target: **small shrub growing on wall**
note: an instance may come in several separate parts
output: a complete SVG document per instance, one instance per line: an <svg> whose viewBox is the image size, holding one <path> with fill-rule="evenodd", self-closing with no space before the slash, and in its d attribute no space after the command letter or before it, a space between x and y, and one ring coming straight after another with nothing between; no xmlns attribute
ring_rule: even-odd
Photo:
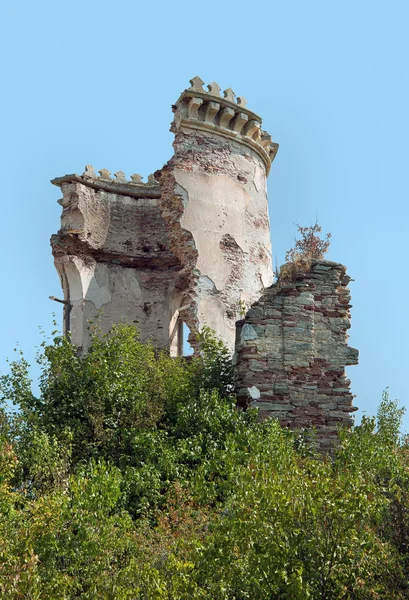
<svg viewBox="0 0 409 600"><path fill-rule="evenodd" d="M327 233L323 238L321 236L322 228L316 220L314 225L303 227L297 224L297 228L300 239L295 238L295 245L286 252L285 259L285 264L281 267L278 278L282 281L292 279L297 273L308 270L311 260L318 260L322 259L328 250L330 245L331 234Z"/></svg>
<svg viewBox="0 0 409 600"><path fill-rule="evenodd" d="M331 233L326 233L323 240L320 236L322 229L317 220L315 224L307 227L302 227L297 223L297 229L301 239L295 239L295 243L294 247L288 250L285 258L286 262L294 262L301 259L311 260L314 259L322 259L326 252L328 251L330 243Z"/></svg>

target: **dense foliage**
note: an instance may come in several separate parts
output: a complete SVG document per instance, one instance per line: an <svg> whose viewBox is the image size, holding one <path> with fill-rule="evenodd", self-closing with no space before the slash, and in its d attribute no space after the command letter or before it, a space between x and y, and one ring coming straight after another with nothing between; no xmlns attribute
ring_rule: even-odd
<svg viewBox="0 0 409 600"><path fill-rule="evenodd" d="M64 337L44 346L39 359L42 369L39 397L33 395L25 359L10 364L10 373L1 378L0 443L0 597L7 599L226 599L401 599L409 597L408 569L409 519L409 444L398 435L402 410L385 393L376 418L366 418L353 430L341 432L339 448L331 458L321 456L301 436L290 433L273 421L257 424L254 412L237 412L231 392L231 362L225 348L206 330L201 337L202 357L176 360L141 343L133 327L117 326L107 335L94 334L89 352L81 357ZM7 409L12 401L20 409L15 413Z"/></svg>

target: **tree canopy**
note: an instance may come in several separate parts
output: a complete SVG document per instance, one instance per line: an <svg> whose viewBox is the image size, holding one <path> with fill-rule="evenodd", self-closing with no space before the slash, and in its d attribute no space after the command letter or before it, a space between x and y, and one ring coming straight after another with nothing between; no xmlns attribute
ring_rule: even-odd
<svg viewBox="0 0 409 600"><path fill-rule="evenodd" d="M339 446L331 457L319 454L309 436L284 430L273 419L258 424L255 411L237 411L232 390L232 368L228 352L208 329L201 334L202 356L175 359L140 341L136 328L118 324L106 335L94 330L89 351L81 355L63 336L44 344L38 359L42 370L39 395L33 395L28 363L21 356L0 379L0 596L7 599L207 599L250 600L281 599L399 599L408 598L409 488L409 446L399 432L402 409L385 392L376 418L364 417L361 424L341 433ZM8 410L11 402L18 410Z"/></svg>

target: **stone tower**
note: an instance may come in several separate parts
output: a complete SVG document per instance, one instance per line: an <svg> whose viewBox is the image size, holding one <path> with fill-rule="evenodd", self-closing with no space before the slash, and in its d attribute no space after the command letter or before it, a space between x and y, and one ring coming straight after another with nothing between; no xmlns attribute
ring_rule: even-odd
<svg viewBox="0 0 409 600"><path fill-rule="evenodd" d="M64 329L71 331L73 342L85 348L88 342L88 322L98 316L103 331L119 320L138 324L143 339L151 339L155 345L170 348L173 355L182 353L182 323L186 323L192 333L205 325L214 329L230 349L234 348L235 324L244 309L258 299L263 289L272 283L270 233L267 204L266 179L278 147L262 128L261 118L246 108L246 101L228 88L221 96L219 85L213 83L203 89L204 82L196 76L174 105L174 118L171 129L175 133L174 154L168 163L144 184L139 174L131 175L129 182L121 171L112 176L106 169L99 170L99 177L89 165L82 175L68 175L52 180L63 192L61 230L51 238L53 253L63 288L65 305Z"/></svg>

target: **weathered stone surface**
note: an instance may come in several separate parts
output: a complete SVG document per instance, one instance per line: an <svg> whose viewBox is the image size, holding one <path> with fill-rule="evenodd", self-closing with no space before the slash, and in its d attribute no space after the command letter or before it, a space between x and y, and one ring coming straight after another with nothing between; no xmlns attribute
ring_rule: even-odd
<svg viewBox="0 0 409 600"><path fill-rule="evenodd" d="M238 128L239 121L243 124L251 119L261 125L261 119L235 102L235 95L230 88L220 97L220 88L216 83L209 84L209 93L202 91L203 81L194 77L191 89L184 91L176 104L172 130L175 134L174 156L156 175L161 187L161 203L172 250L182 265L184 295L183 302L189 307L183 315L192 332L207 324L219 334L232 351L234 346L235 324L243 305L248 306L257 299L263 288L272 283L272 268L266 186L267 173L277 145L271 143L267 150L247 131Z"/></svg>
<svg viewBox="0 0 409 600"><path fill-rule="evenodd" d="M177 287L180 264L169 248L166 225L162 217L159 198L144 197L149 185L133 185L133 197L128 195L128 183L123 181L125 176L120 172L115 183L115 193L106 192L104 181L93 178L94 169L88 165L83 176L67 176L54 181L63 191L61 229L51 240L56 267L59 273L65 298L69 303L69 309L65 311L65 330L70 329L73 341L77 346L86 347L89 339L88 321L98 319L103 330L107 330L113 323L123 321L138 324L143 339L151 339L157 346L168 347L170 343L172 316L177 307L179 294Z"/></svg>
<svg viewBox="0 0 409 600"><path fill-rule="evenodd" d="M180 158L177 150L174 158L159 175L162 188L162 202L167 205L168 231L171 242L171 247L185 268L187 296L185 303L191 305L189 325L191 329L197 329L206 324L217 331L229 347L233 350L235 321L239 317L241 303L249 304L257 298L264 286L271 284L272 274L270 243L265 186L265 169L263 163L256 157L243 163L241 154L226 159L228 163L223 170L221 161L217 161L217 173L208 172L215 166L213 144L217 142L216 136L201 135L201 150L197 162L191 153ZM259 169L261 181L259 191L255 190L251 178L251 171ZM196 134L183 134L183 142L190 148L197 140ZM265 223L264 228L254 222L254 214L263 215ZM231 151L228 142L220 142L227 154ZM237 172L243 173L243 181L237 180Z"/></svg>
<svg viewBox="0 0 409 600"><path fill-rule="evenodd" d="M352 421L350 413L356 409L351 405L353 399L345 373L345 366L358 363L358 351L347 345L349 321L350 294L347 286L350 280L346 273L345 267L337 263L323 261L312 261L310 267L295 274L292 280L275 284L265 291L259 300L249 309L244 320L237 322L236 343L236 387L240 405L244 407L251 405L259 409L260 418L275 416L284 425L292 428L317 427L317 439L324 450L333 447L339 425L349 426ZM260 395L257 399L249 390L258 389ZM244 335L250 329L258 334L253 336Z"/></svg>

